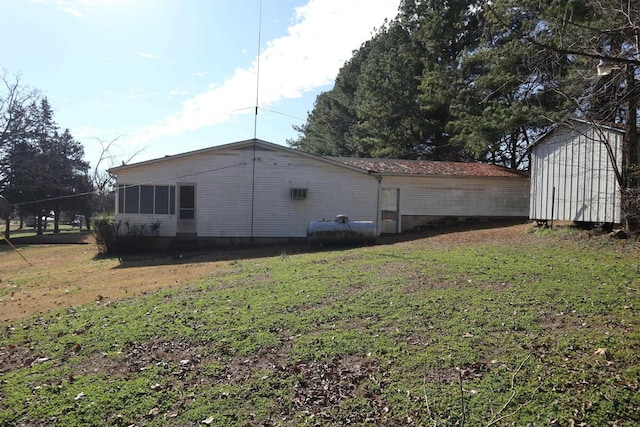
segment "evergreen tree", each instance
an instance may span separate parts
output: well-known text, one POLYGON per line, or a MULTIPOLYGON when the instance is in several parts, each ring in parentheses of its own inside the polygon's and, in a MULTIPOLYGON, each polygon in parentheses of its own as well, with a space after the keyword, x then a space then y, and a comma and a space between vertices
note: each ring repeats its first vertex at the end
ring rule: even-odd
POLYGON ((354 106, 355 93, 358 87, 358 80, 362 70, 362 65, 368 57, 372 41, 365 43, 340 70, 335 80, 334 89, 321 93, 316 99, 313 110, 309 114, 307 121, 304 125, 293 127, 300 134, 300 139, 287 141, 294 148, 320 156, 361 156, 366 153, 359 146, 355 132, 358 119, 354 106))
POLYGON ((42 219, 53 212, 55 216, 54 231, 59 231, 60 213, 64 210, 87 210, 86 205, 89 201, 88 197, 75 198, 76 196, 87 192, 91 189, 87 173, 89 165, 83 160, 84 152, 82 145, 74 139, 68 129, 60 133, 51 107, 47 99, 43 98, 38 102, 34 102, 14 116, 21 119, 14 120, 9 128, 11 136, 5 144, 3 155, 0 159, 4 172, 1 183, 4 192, 12 203, 20 205, 20 215, 33 215, 36 219, 37 233, 41 235, 44 225, 42 219))
POLYGON ((475 51, 478 46, 482 21, 476 1, 462 0, 443 2, 435 0, 423 1, 407 1, 403 3, 401 15, 425 47, 425 68, 420 86, 421 92, 421 106, 426 113, 431 126, 429 130, 434 145, 442 154, 434 158, 445 160, 472 160, 472 152, 466 147, 466 143, 453 139, 447 124, 453 119, 452 103, 463 87, 461 65, 468 52, 475 51))
POLYGON ((527 147, 553 124, 567 116, 577 114, 591 120, 626 124, 629 130, 626 157, 631 171, 633 163, 640 163, 636 128, 638 57, 640 5, 624 0, 581 1, 569 0, 402 0, 397 18, 383 27, 372 39, 363 45, 340 71, 333 89, 320 95, 306 123, 298 128, 299 138, 289 142, 293 147, 321 155, 416 158, 444 160, 480 160, 520 169, 528 167, 527 147), (597 62, 609 62, 619 71, 607 76, 595 76, 597 62))
POLYGON ((378 35, 370 47, 370 53, 361 68, 354 100, 354 109, 359 120, 355 124, 357 143, 361 153, 368 157, 383 157, 410 158, 433 157, 429 118, 421 108, 419 101, 419 86, 424 67, 422 60, 423 52, 420 45, 411 38, 408 28, 396 21, 378 35))
POLYGON ((515 169, 528 167, 527 147, 559 118, 566 116, 574 107, 556 91, 560 83, 558 79, 565 76, 569 59, 557 53, 550 53, 539 47, 532 47, 527 40, 541 25, 538 17, 527 10, 510 3, 488 2, 482 6, 484 22, 481 42, 478 49, 466 55, 462 63, 464 84, 454 102, 454 117, 448 125, 453 140, 467 145, 477 159, 503 165, 515 169))
POLYGON ((84 152, 82 145, 76 141, 67 128, 61 135, 56 130, 46 145, 41 148, 51 180, 49 184, 49 195, 51 202, 45 203, 55 215, 54 232, 58 232, 60 215, 63 210, 70 210, 74 207, 83 211, 87 210, 83 205, 87 203, 87 197, 75 198, 89 190, 87 187, 88 177, 87 173, 89 166, 87 162, 83 160, 84 152))
POLYGON ((470 151, 462 144, 452 144, 446 125, 451 118, 451 101, 455 92, 460 86, 460 64, 463 54, 478 41, 478 20, 473 1, 463 0, 444 2, 427 0, 413 1, 402 2, 398 18, 384 27, 358 51, 339 73, 334 89, 319 96, 306 124, 295 129, 300 133, 298 140, 288 142, 293 147, 314 153, 366 157, 390 157, 447 160, 470 160, 470 151))

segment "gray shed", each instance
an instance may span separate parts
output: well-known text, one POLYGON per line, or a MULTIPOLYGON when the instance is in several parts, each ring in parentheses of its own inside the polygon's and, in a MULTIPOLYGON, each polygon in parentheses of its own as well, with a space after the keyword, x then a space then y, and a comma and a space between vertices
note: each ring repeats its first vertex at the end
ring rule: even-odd
POLYGON ((573 119, 559 124, 549 132, 541 137, 529 147, 531 155, 531 172, 530 219, 540 222, 554 220, 590 223, 617 224, 621 222, 621 192, 616 173, 622 169, 622 152, 624 131, 614 126, 596 126, 584 121, 573 119))

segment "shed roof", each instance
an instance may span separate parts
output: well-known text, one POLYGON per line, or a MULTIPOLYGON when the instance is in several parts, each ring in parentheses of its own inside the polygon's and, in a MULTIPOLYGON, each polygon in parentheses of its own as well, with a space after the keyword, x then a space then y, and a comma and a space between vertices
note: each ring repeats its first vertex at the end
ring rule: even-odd
POLYGON ((527 151, 529 151, 549 138, 553 134, 561 130, 578 131, 577 126, 585 127, 592 127, 596 126, 603 130, 620 134, 624 134, 625 130, 623 124, 611 123, 601 123, 591 122, 580 118, 572 117, 555 124, 546 132, 539 137, 527 147, 527 151))
POLYGON ((415 160, 384 159, 341 157, 329 157, 336 161, 347 165, 366 170, 371 173, 376 173, 385 175, 412 175, 435 176, 480 177, 496 177, 525 178, 529 176, 526 172, 515 170, 500 166, 486 163, 454 162, 415 160))

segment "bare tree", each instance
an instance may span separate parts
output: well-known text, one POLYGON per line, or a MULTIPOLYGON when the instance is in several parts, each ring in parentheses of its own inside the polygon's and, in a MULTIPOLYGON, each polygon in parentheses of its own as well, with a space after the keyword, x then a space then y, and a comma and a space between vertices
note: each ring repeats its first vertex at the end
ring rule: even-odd
MULTIPOLYGON (((9 181, 5 167, 4 158, 6 154, 7 148, 13 139, 23 137, 30 131, 29 122, 26 117, 29 106, 39 98, 39 93, 23 85, 19 75, 11 75, 5 69, 1 69, 0 80, 0 193, 6 193, 8 189, 9 181)), ((5 236, 9 237, 10 231, 10 221, 7 217, 5 228, 5 236)))
POLYGON ((16 129, 15 123, 23 119, 24 112, 30 104, 39 98, 38 92, 22 85, 19 75, 11 75, 3 68, 0 78, 0 151, 12 135, 15 135, 16 129))
MULTIPOLYGON (((94 189, 95 195, 93 210, 95 212, 107 212, 111 210, 113 206, 113 188, 114 182, 112 177, 107 170, 115 165, 118 159, 123 157, 114 152, 119 148, 117 143, 123 136, 119 135, 109 140, 107 140, 97 137, 92 138, 100 144, 100 154, 91 172, 91 181, 94 189)), ((128 163, 144 151, 144 147, 126 155, 126 160, 122 160, 123 163, 128 163)))

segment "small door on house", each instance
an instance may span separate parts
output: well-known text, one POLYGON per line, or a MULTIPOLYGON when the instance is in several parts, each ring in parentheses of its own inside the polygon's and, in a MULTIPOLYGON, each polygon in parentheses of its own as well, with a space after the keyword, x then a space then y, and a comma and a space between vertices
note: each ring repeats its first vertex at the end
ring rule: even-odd
POLYGON ((381 228, 381 233, 394 234, 400 232, 399 200, 399 189, 382 189, 380 197, 381 201, 380 204, 381 214, 380 212, 381 228))
POLYGON ((180 184, 178 188, 179 188, 178 200, 179 204, 178 209, 178 218, 177 231, 180 233, 196 233, 196 222, 195 185, 189 184, 180 184))

